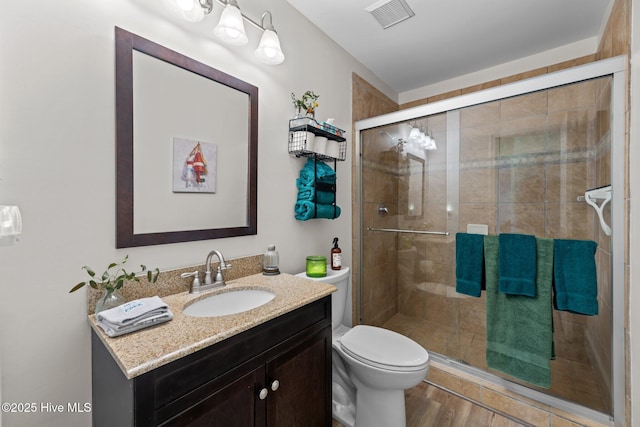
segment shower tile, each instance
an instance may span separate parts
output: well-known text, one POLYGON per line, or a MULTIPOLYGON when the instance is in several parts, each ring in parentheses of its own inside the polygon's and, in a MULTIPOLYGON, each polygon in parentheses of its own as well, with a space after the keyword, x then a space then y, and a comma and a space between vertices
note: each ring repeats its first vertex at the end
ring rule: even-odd
POLYGON ((441 204, 447 200, 447 181, 446 170, 436 170, 438 171, 429 170, 426 175, 425 203, 430 204, 441 204))
POLYGON ((460 190, 459 197, 460 203, 479 203, 496 202, 497 188, 497 171, 491 167, 486 169, 482 169, 460 170, 459 176, 460 180, 459 186, 460 190))
POLYGON ((460 132, 460 163, 476 160, 491 160, 496 158, 498 154, 499 135, 500 129, 498 124, 491 124, 468 128, 462 128, 460 132))
POLYGON ((535 235, 539 237, 544 237, 544 203, 507 203, 498 205, 498 214, 499 222, 498 233, 518 233, 535 235))
POLYGON ((416 229, 421 229, 437 231, 443 231, 447 229, 447 211, 445 203, 434 204, 432 203, 425 206, 424 215, 424 219, 427 221, 422 223, 424 227, 420 226, 416 227, 416 229))
POLYGON ((512 156, 525 154, 544 153, 547 149, 547 115, 536 116, 526 117, 509 121, 503 121, 501 125, 499 152, 500 156, 512 156))
POLYGON ((501 84, 506 84, 526 79, 537 76, 546 74, 548 72, 546 67, 539 68, 510 76, 501 79, 501 84))
POLYGON ((460 394, 476 401, 481 401, 481 392, 479 384, 475 384, 465 379, 448 373, 436 368, 430 368, 428 375, 428 380, 442 387, 460 394))
POLYGON ((398 310, 401 314, 417 318, 423 318, 426 308, 426 296, 425 292, 417 288, 417 284, 412 286, 399 286, 398 303, 398 310))
POLYGON ((590 169, 586 162, 580 162, 578 163, 571 163, 549 164, 545 165, 546 179, 546 190, 545 194, 547 202, 576 202, 578 196, 584 195, 585 191, 589 188, 589 182, 591 182, 590 169))
POLYGON ((500 119, 500 102, 497 101, 470 107, 467 107, 460 110, 460 120, 461 128, 467 128, 494 123, 498 123, 500 119))
POLYGON ((538 203, 544 201, 545 185, 545 175, 540 166, 521 166, 517 167, 509 167, 499 169, 499 199, 500 203, 538 203))
POLYGON ((525 420, 531 425, 543 427, 548 427, 549 423, 549 414, 545 411, 533 407, 525 404, 520 401, 504 395, 487 388, 483 388, 482 393, 482 402, 490 407, 510 415, 518 419, 525 420))
POLYGON ((496 234, 497 218, 497 203, 465 203, 459 205, 459 227, 458 231, 462 232, 466 232, 468 224, 487 224, 489 229, 489 234, 496 234))
POLYGON ((549 89, 548 99, 549 111, 552 112, 563 111, 595 105, 597 84, 595 80, 589 80, 584 82, 567 85, 552 89, 549 89))
POLYGON ((591 231, 595 220, 593 209, 585 203, 572 202, 574 203, 546 203, 547 210, 546 213, 546 237, 553 238, 568 238, 589 240, 592 235, 591 231))
POLYGON ((594 146, 596 141, 596 114, 595 107, 592 106, 588 108, 581 108, 568 111, 563 111, 549 114, 548 119, 548 127, 549 149, 550 152, 558 151, 562 152, 579 150, 584 151, 586 156, 588 150, 594 146))
POLYGON ((542 91, 533 93, 519 96, 507 99, 501 101, 501 106, 500 117, 502 122, 510 121, 518 119, 529 118, 533 116, 547 115, 547 91, 542 91))
POLYGON ((463 331, 481 334, 483 337, 486 333, 486 322, 485 303, 480 298, 468 297, 463 296, 460 300, 460 329, 463 331))

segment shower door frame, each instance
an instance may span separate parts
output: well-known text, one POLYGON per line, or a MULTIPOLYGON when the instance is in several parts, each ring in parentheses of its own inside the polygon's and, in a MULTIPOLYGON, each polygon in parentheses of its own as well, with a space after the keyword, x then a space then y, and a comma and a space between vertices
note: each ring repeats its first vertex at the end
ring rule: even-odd
MULTIPOLYGON (((625 345, 624 322, 624 235, 625 231, 624 210, 624 193, 625 175, 613 172, 625 170, 624 154, 625 148, 625 92, 627 64, 627 56, 618 56, 504 85, 491 88, 362 120, 355 122, 356 174, 356 188, 359 208, 357 217, 358 249, 357 259, 361 270, 363 265, 362 235, 363 229, 362 179, 362 149, 360 135, 362 131, 386 125, 410 121, 419 118, 471 106, 601 77, 611 76, 611 179, 612 193, 611 212, 612 284, 613 288, 612 305, 612 396, 613 418, 585 407, 527 388, 484 371, 446 358, 434 357, 435 361, 454 366, 460 370, 550 406, 583 416, 608 425, 623 426, 625 421, 625 345)), ((358 323, 362 323, 362 274, 358 274, 358 323)))

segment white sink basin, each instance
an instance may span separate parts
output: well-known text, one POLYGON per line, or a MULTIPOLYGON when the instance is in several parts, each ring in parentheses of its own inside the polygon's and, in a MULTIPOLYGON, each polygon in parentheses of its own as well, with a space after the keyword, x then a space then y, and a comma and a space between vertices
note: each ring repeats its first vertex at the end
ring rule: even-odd
POLYGON ((265 290, 253 289, 240 289, 216 294, 198 301, 184 308, 183 313, 189 316, 196 317, 209 317, 222 316, 244 312, 263 305, 269 302, 275 297, 274 293, 265 290))

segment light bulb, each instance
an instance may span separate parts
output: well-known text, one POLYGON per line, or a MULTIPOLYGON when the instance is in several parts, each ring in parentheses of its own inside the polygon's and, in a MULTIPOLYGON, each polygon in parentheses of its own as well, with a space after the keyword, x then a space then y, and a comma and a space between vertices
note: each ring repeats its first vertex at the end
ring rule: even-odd
POLYGON ((255 55, 261 62, 272 65, 276 65, 282 63, 285 58, 280 46, 280 42, 277 33, 271 28, 265 30, 262 36, 258 47, 255 51, 255 55))
POLYGON ((204 9, 199 5, 198 5, 187 11, 188 10, 182 10, 182 16, 186 21, 191 22, 199 22, 203 20, 205 16, 204 9))
POLYGON ((214 29, 214 35, 226 43, 239 46, 247 44, 248 40, 245 31, 241 13, 238 7, 232 3, 228 3, 225 7, 221 15, 219 23, 214 29))
POLYGON ((193 0, 176 0, 176 3, 180 9, 184 12, 187 12, 192 10, 195 6, 195 1, 193 0))

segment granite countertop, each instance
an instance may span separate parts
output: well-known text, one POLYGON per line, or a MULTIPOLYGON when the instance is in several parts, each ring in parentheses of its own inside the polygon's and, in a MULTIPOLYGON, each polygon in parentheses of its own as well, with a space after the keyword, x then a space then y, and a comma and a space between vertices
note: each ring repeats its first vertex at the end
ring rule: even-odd
POLYGON ((116 361, 127 379, 133 378, 219 342, 230 337, 331 294, 337 289, 331 285, 287 274, 272 276, 257 274, 230 281, 226 287, 195 294, 184 292, 162 297, 163 301, 168 305, 174 316, 173 320, 159 325, 118 337, 108 337, 96 323, 95 315, 88 315, 89 323, 116 361), (264 289, 275 293, 275 298, 266 304, 251 310, 236 314, 217 317, 191 317, 183 314, 182 309, 188 304, 217 293, 230 291, 235 289, 264 289))

